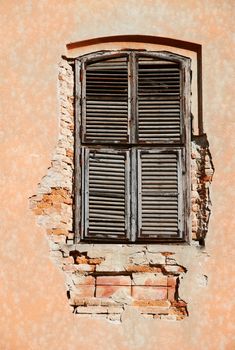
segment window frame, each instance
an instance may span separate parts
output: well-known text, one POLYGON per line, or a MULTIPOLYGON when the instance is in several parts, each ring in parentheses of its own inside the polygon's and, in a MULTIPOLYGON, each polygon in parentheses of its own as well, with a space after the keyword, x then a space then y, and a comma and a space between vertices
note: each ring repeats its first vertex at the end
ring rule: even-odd
MULTIPOLYGON (((85 114, 85 103, 81 103, 84 99, 85 83, 85 76, 84 71, 86 62, 95 62, 101 59, 116 58, 125 55, 129 55, 130 59, 128 64, 132 64, 134 68, 134 74, 132 79, 128 78, 128 87, 131 83, 132 88, 130 89, 135 96, 131 96, 131 101, 128 114, 128 118, 134 118, 135 122, 137 121, 136 103, 137 99, 136 94, 137 79, 136 70, 136 62, 134 66, 133 61, 137 62, 135 56, 150 57, 168 60, 178 63, 180 65, 181 79, 181 95, 182 139, 181 143, 174 143, 154 144, 154 149, 162 149, 169 146, 173 149, 180 149, 184 150, 184 158, 182 162, 183 191, 182 195, 184 199, 182 211, 183 229, 183 235, 176 239, 168 238, 158 239, 141 239, 133 241, 133 238, 125 242, 134 244, 143 243, 189 243, 190 239, 190 231, 191 227, 190 220, 190 192, 191 188, 190 179, 190 155, 191 127, 190 104, 191 85, 190 82, 191 77, 190 58, 170 52, 164 51, 131 50, 107 50, 90 53, 76 58, 75 61, 75 173, 74 190, 75 194, 74 215, 74 223, 76 242, 80 241, 85 243, 90 240, 82 239, 81 229, 82 217, 82 195, 81 190, 84 179, 82 175, 82 161, 81 152, 82 148, 85 144, 82 134, 82 119, 85 114)), ((112 241, 103 239, 101 242, 92 238, 91 242, 100 243, 119 243, 119 240, 112 241)), ((143 146, 137 142, 135 145, 136 149, 143 146)), ((135 144, 131 142, 123 145, 125 147, 135 144)), ((107 141, 107 144, 103 143, 102 147, 110 146, 107 141)), ((146 144, 146 149, 151 148, 151 144, 146 144)), ((133 232, 128 234, 133 237, 133 232)), ((133 141, 133 135, 130 140, 133 141)), ((138 234, 136 231, 136 239, 138 234)))

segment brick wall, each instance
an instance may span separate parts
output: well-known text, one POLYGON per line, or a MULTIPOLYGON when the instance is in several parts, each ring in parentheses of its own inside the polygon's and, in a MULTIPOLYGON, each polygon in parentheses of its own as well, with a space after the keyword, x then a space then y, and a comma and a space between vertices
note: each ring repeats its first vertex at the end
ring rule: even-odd
MULTIPOLYGON (((116 245, 108 244, 104 245, 94 244, 74 244, 73 217, 73 174, 74 124, 74 77, 72 67, 63 59, 59 66, 60 127, 58 141, 51 161, 51 165, 38 186, 37 193, 30 198, 30 205, 37 218, 37 223, 46 229, 50 250, 50 255, 56 265, 63 270, 64 274, 68 300, 72 311, 80 317, 100 317, 119 322, 125 309, 133 308, 145 317, 175 320, 180 320, 188 315, 187 303, 180 298, 180 282, 187 271, 187 267, 178 264, 175 257, 176 246, 170 249, 167 245, 116 245)), ((191 181, 191 194, 192 206, 191 210, 192 224, 192 246, 203 244, 207 231, 210 212, 210 202, 209 189, 214 171, 206 135, 192 138, 191 181)))
POLYGON ((191 200, 192 208, 191 212, 192 224, 192 239, 200 242, 200 244, 204 244, 204 240, 206 236, 208 230, 209 218, 211 209, 210 192, 210 186, 212 179, 214 171, 211 155, 209 149, 209 144, 206 135, 200 136, 193 136, 191 146, 192 146, 191 159, 191 200))

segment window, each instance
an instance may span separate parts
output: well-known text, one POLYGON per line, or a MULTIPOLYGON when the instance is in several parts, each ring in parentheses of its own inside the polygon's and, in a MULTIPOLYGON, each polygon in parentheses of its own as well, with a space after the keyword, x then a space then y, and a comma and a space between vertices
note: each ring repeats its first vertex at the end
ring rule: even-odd
POLYGON ((189 193, 189 157, 190 135, 190 59, 182 56, 167 52, 129 51, 97 52, 76 59, 76 183, 75 188, 76 196, 75 223, 77 233, 82 241, 105 242, 182 242, 188 239, 189 193))

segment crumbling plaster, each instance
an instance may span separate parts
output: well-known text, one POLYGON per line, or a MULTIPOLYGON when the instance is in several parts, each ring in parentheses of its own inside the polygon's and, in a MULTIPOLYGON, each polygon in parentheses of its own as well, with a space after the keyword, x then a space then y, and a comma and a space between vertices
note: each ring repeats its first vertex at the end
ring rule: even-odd
POLYGON ((1 255, 1 311, 0 315, 1 333, 0 345, 4 349, 45 349, 50 348, 79 349, 151 349, 155 347, 163 349, 213 349, 230 350, 234 348, 234 270, 232 263, 234 256, 234 219, 232 212, 234 197, 232 190, 234 183, 234 134, 233 129, 234 111, 233 84, 233 48, 231 32, 233 27, 233 1, 225 1, 152 1, 130 0, 120 5, 120 1, 100 1, 94 5, 94 1, 75 1, 61 2, 53 1, 23 1, 19 2, 10 1, 1 3, 1 34, 2 116, 3 126, 1 134, 3 172, 1 176, 2 188, 2 203, 1 255), (188 271, 181 286, 180 296, 187 297, 190 316, 179 322, 144 319, 133 310, 126 310, 121 325, 116 325, 97 319, 77 319, 71 312, 64 295, 64 274, 49 260, 48 245, 44 237, 45 229, 35 226, 35 215, 28 208, 28 198, 37 191, 36 184, 40 182, 50 163, 59 132, 57 89, 56 85, 58 74, 56 63, 65 49, 66 43, 93 37, 127 33, 138 33, 156 35, 200 43, 203 49, 203 77, 204 125, 210 140, 210 147, 216 169, 212 195, 213 209, 206 241, 206 248, 195 249, 195 257, 186 249, 177 256, 178 263, 187 265, 188 271))
MULTIPOLYGON (((68 63, 66 59, 62 59, 58 67, 60 119, 60 129, 56 148, 52 156, 51 164, 38 186, 37 193, 30 198, 30 206, 37 217, 37 223, 45 229, 49 239, 50 253, 55 263, 65 274, 66 293, 73 312, 80 316, 87 316, 103 318, 117 322, 122 320, 123 314, 127 308, 135 308, 146 317, 171 320, 181 320, 188 316, 187 299, 182 299, 179 292, 183 277, 187 271, 187 265, 179 265, 175 257, 178 246, 172 246, 170 253, 168 249, 169 245, 150 245, 120 244, 106 245, 77 243, 78 232, 74 232, 74 150, 75 146, 74 133, 75 128, 74 89, 74 68, 68 63)), ((206 135, 198 136, 192 135, 190 169, 188 169, 191 179, 191 232, 188 232, 191 255, 195 256, 195 248, 204 244, 209 222, 210 208, 210 199, 209 192, 214 170, 206 135)))

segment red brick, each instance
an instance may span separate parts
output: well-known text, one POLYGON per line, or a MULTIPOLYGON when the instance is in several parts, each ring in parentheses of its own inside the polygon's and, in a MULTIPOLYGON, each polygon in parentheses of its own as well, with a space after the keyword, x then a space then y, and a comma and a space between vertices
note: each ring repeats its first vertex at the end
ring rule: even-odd
POLYGON ((161 268, 159 267, 154 267, 147 265, 129 265, 128 267, 127 265, 126 271, 133 272, 161 272, 161 268))
POLYGON ((85 264, 98 265, 103 261, 105 260, 102 258, 91 258, 81 255, 83 256, 80 256, 76 257, 76 263, 79 264, 85 264))
POLYGON ((105 258, 89 258, 88 260, 88 264, 92 264, 97 265, 101 264, 102 261, 103 263, 104 259, 105 258))
POLYGON ((135 300, 132 305, 135 306, 141 306, 145 307, 148 306, 165 307, 169 307, 171 306, 171 302, 168 300, 135 300))
POLYGON ((80 298, 87 297, 92 297, 94 296, 95 288, 94 286, 86 285, 82 285, 78 287, 76 291, 76 297, 80 298))
POLYGON ((160 273, 133 273, 132 278, 133 285, 146 286, 167 286, 167 277, 160 273))
POLYGON ((201 181, 206 182, 211 182, 212 180, 212 175, 206 175, 202 177, 201 181))
POLYGON ((108 312, 107 307, 101 306, 80 306, 76 308, 76 313, 87 314, 107 314, 108 312))
POLYGON ((111 314, 117 314, 122 313, 124 309, 122 308, 124 307, 118 306, 111 306, 108 308, 108 312, 111 314))
POLYGON ((66 152, 66 156, 72 158, 73 158, 74 153, 72 149, 67 149, 66 152))
POLYGON ((93 272, 95 269, 95 265, 83 264, 79 264, 75 266, 77 266, 77 271, 84 272, 93 272))
POLYGON ((83 256, 77 256, 75 260, 77 264, 87 264, 88 261, 87 257, 83 256))
POLYGON ((140 286, 133 286, 132 289, 132 294, 133 298, 137 299, 146 300, 163 300, 167 299, 167 288, 156 287, 140 286))
POLYGON ((102 285, 119 286, 127 286, 131 285, 131 281, 130 276, 98 276, 96 279, 97 286, 98 285, 102 285))
POLYGON ((103 297, 99 299, 99 298, 96 297, 97 300, 100 300, 100 304, 103 306, 110 306, 108 307, 112 306, 116 306, 117 305, 116 301, 115 301, 108 297, 107 298, 103 297))
POLYGON ((79 286, 86 285, 91 285, 95 286, 95 278, 92 276, 78 276, 80 277, 76 277, 75 282, 76 287, 80 288, 79 287, 79 286))
POLYGON ((186 315, 187 317, 187 313, 186 308, 173 308, 175 307, 171 308, 170 307, 169 314, 173 315, 177 315, 177 319, 183 319, 186 315))
POLYGON ((124 291, 127 296, 131 296, 131 287, 127 286, 113 286, 108 285, 104 286, 97 286, 96 289, 96 296, 99 297, 110 297, 114 294, 119 291, 124 291))
POLYGON ((55 235, 63 235, 68 236, 69 233, 68 230, 57 228, 55 229, 49 229, 47 230, 47 234, 52 235, 52 234, 55 235))
POLYGON ((41 208, 34 208, 33 211, 36 215, 42 215, 44 212, 45 211, 41 208))
POLYGON ((163 313, 167 314, 168 313, 170 309, 168 305, 168 307, 160 306, 147 306, 143 307, 138 307, 135 309, 141 312, 141 313, 150 314, 154 314, 163 313))
POLYGON ((93 306, 97 306, 101 305, 101 299, 99 299, 93 296, 91 297, 80 297, 75 294, 73 296, 73 294, 71 295, 70 304, 80 306, 88 306, 86 305, 93 306))
POLYGON ((76 272, 77 270, 77 266, 79 265, 69 264, 67 265, 65 265, 61 268, 65 271, 72 272, 76 272))
POLYGON ((176 277, 168 276, 167 281, 167 286, 170 287, 174 287, 175 289, 176 285, 176 277))
POLYGON ((180 273, 185 271, 184 268, 180 267, 182 266, 174 265, 165 265, 164 267, 165 271, 169 273, 170 274, 174 274, 178 275, 180 273))
POLYGON ((74 130, 74 124, 72 122, 69 126, 68 124, 68 129, 73 130, 74 130))
POLYGON ((176 301, 172 302, 172 306, 179 307, 186 307, 187 305, 187 303, 181 300, 176 301))
POLYGON ((171 301, 174 301, 175 299, 175 294, 176 290, 175 287, 168 287, 167 292, 167 299, 171 301))

